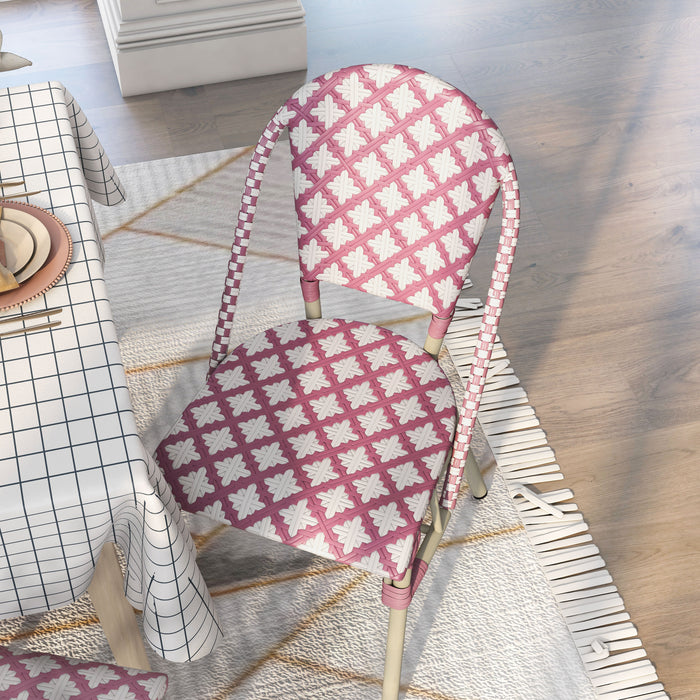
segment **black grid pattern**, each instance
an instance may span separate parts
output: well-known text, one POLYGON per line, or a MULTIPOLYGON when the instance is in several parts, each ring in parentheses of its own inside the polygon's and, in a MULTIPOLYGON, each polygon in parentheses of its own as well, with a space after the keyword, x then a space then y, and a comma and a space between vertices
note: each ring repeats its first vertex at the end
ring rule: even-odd
POLYGON ((31 202, 53 212, 67 226, 74 243, 73 259, 64 278, 46 294, 11 311, 0 312, 0 320, 15 318, 1 330, 35 325, 21 316, 57 308, 50 320, 61 320, 60 326, 0 338, 0 617, 13 617, 69 604, 87 589, 103 542, 116 540, 127 558, 126 596, 134 606, 143 610, 146 639, 159 654, 175 662, 194 659, 209 653, 221 636, 208 591, 195 562, 195 549, 169 489, 137 435, 103 274, 103 251, 90 200, 109 205, 124 201, 124 191, 98 140, 79 106, 61 84, 54 82, 0 90, 0 180, 24 180, 27 190, 45 190, 31 202))

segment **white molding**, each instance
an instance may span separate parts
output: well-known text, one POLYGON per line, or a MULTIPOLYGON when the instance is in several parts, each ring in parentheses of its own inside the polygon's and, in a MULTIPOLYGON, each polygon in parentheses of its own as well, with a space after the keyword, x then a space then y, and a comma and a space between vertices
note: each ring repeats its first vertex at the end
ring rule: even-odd
POLYGON ((146 0, 97 0, 123 97, 133 95, 304 69, 306 65, 306 31, 303 8, 299 0, 146 0))

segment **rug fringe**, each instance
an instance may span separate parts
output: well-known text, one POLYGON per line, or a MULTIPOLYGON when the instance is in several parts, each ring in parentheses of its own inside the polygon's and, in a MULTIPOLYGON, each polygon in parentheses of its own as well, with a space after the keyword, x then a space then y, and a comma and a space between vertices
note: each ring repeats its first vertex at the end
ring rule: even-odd
MULTIPOLYGON (((502 344, 496 341, 478 415, 480 424, 552 590, 562 614, 567 623, 597 697, 606 700, 668 700, 668 696, 658 678, 654 665, 648 658, 628 613, 601 556, 575 503, 570 502, 575 495, 568 487, 541 493, 534 485, 564 479, 563 475, 525 392, 514 373, 502 344)), ((445 339, 452 360, 462 380, 466 381, 484 307, 478 298, 461 298, 445 339)))

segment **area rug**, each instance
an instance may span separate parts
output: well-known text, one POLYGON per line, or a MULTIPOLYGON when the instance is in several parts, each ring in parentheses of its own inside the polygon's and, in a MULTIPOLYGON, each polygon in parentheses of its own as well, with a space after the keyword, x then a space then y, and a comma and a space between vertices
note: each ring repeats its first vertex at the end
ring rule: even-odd
MULTIPOLYGON (((490 493, 476 501, 465 486, 443 543, 410 608, 401 696, 434 700, 565 700, 641 698, 655 700, 667 697, 569 490, 555 484, 563 475, 501 343, 492 358, 474 449, 490 493)), ((250 151, 242 148, 118 167, 129 201, 115 208, 98 207, 96 215, 104 241, 108 287, 139 430, 147 449, 152 452, 204 380, 238 204, 250 151)), ((380 603, 380 582, 372 576, 198 517, 187 516, 199 550, 198 561, 221 617, 226 640, 209 657, 189 664, 169 663, 150 653, 152 667, 169 675, 169 699, 361 699, 379 698, 388 612, 380 603)), ((278 145, 265 178, 241 290, 233 342, 276 324, 304 316, 295 261, 295 231, 288 149, 278 145)), ((0 622, 0 643, 83 658, 111 660, 111 656, 87 596, 72 606, 40 615, 0 622)), ((392 327, 422 344, 428 318, 409 307, 340 289, 323 292, 324 315, 352 317, 392 327)), ((467 374, 482 303, 466 288, 441 358, 457 383, 467 374)))

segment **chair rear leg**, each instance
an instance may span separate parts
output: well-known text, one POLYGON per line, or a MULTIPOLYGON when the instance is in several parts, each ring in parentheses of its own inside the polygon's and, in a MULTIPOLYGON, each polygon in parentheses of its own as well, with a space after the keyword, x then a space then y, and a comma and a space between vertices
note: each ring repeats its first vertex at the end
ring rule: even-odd
POLYGON ((469 450, 466 460, 465 467, 465 478, 470 489, 475 498, 480 499, 487 495, 487 488, 478 466, 472 450, 469 450))

